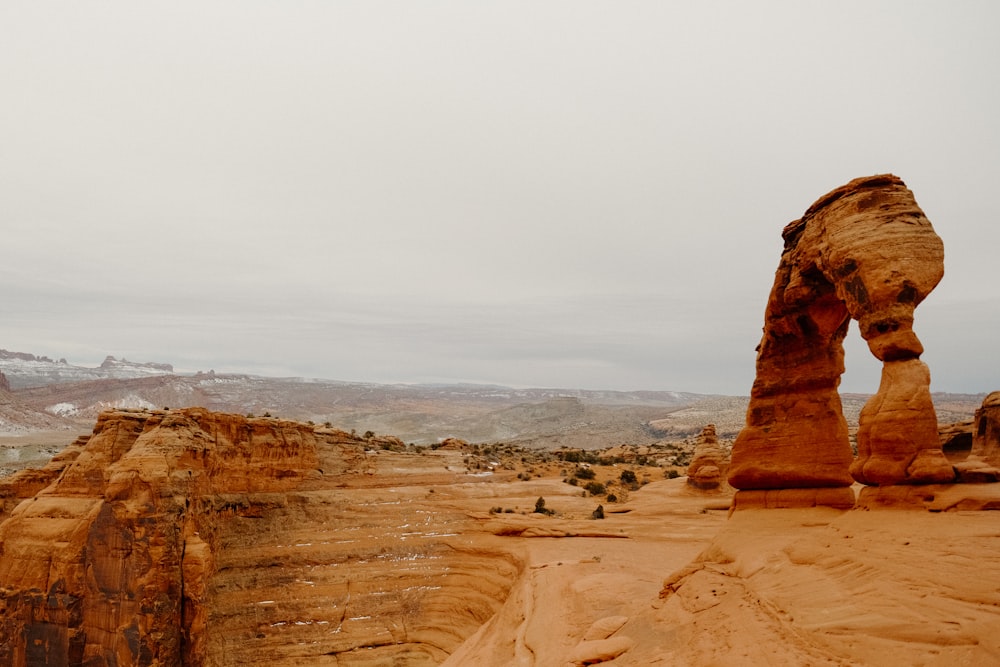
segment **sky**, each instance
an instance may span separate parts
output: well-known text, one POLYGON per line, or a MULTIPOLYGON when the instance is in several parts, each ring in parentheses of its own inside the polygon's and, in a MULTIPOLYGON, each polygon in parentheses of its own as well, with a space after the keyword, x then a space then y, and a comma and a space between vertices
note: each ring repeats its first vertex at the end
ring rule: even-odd
MULTIPOLYGON (((924 344, 934 391, 981 392, 1000 389, 997 186, 1000 181, 1000 4, 991 1, 701 2, 626 1, 365 1, 49 2, 6 0, 0 8, 0 347, 97 366, 106 355, 174 364, 174 368, 375 382, 476 382, 517 386, 749 394, 768 294, 781 253, 781 229, 824 193, 856 177, 889 172, 903 177, 945 244, 945 279, 917 310, 915 329, 924 344)), ((851 326, 842 391, 876 391, 880 366, 851 326)))

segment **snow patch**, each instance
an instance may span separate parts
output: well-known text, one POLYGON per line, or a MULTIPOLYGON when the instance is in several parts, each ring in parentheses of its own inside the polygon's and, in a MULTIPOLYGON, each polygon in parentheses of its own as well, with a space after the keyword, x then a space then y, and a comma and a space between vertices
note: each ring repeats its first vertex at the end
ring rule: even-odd
POLYGON ((63 417, 71 417, 77 415, 80 411, 78 407, 72 403, 62 402, 45 408, 46 411, 52 414, 63 417))

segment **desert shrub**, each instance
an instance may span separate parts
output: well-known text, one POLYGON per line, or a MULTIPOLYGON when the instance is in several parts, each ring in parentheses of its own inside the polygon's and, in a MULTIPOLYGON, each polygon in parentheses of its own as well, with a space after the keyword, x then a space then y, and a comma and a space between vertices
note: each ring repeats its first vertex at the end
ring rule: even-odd
POLYGON ((664 477, 668 479, 674 479, 680 476, 676 469, 671 468, 664 471, 664 477))
POLYGON ((607 496, 607 501, 610 502, 618 502, 618 498, 615 494, 611 493, 610 492, 607 496))
POLYGON ((533 512, 546 515, 550 515, 554 514, 554 511, 545 507, 545 501, 543 497, 539 497, 536 502, 533 512))
POLYGON ((577 486, 578 484, 578 480, 576 477, 572 477, 567 480, 568 484, 572 485, 573 486, 577 486))
POLYGON ((583 488, 592 495, 604 495, 606 492, 606 488, 604 484, 595 481, 591 481, 583 488))
POLYGON ((514 509, 510 508, 506 508, 502 511, 505 513, 510 514, 514 513, 514 509))
POLYGON ((363 435, 363 439, 368 440, 369 440, 375 437, 375 433, 371 430, 367 430, 363 435))
POLYGON ((592 469, 586 468, 579 468, 574 472, 574 476, 580 479, 591 480, 595 478, 596 474, 592 469))
POLYGON ((592 513, 592 519, 598 520, 602 520, 605 518, 603 505, 598 505, 596 509, 592 513))
POLYGON ((620 475, 620 479, 623 484, 633 484, 637 483, 637 478, 635 474, 632 470, 623 470, 620 475))

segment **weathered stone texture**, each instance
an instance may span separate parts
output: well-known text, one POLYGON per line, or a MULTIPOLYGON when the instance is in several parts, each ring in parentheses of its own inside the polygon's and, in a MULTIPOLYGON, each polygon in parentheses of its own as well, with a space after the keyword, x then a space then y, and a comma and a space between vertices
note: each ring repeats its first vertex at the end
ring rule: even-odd
POLYGON ((693 454, 692 460, 687 469, 687 481, 688 485, 704 490, 710 490, 724 487, 729 466, 729 458, 719 445, 714 424, 708 424, 703 428, 693 454))
MULTIPOLYGON (((303 423, 248 418, 193 409, 149 412, 103 412, 91 436, 74 460, 64 461, 62 473, 44 489, 18 505, 0 525, 0 665, 160 665, 201 664, 205 617, 203 602, 206 581, 213 568, 213 513, 219 512, 219 496, 289 491, 304 479, 317 475, 317 434, 303 423)), ((49 477, 48 472, 11 488, 13 494, 28 493, 49 477)))
POLYGON ((765 313, 764 335, 758 348, 757 369, 745 426, 734 444, 729 480, 736 489, 752 490, 849 487, 854 478, 867 484, 929 483, 953 479, 953 471, 940 452, 934 411, 929 394, 929 372, 919 359, 923 349, 912 328, 914 309, 939 282, 943 274, 943 245, 904 183, 893 175, 859 178, 825 195, 782 231, 785 244, 765 313), (861 415, 858 458, 854 463, 837 388, 844 368, 842 343, 851 319, 856 320, 870 350, 884 364, 882 385, 861 415))

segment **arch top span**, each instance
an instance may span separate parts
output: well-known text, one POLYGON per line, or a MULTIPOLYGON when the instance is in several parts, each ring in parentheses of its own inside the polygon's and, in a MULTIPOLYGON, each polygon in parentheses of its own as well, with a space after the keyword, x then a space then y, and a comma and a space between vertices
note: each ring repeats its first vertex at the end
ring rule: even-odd
POLYGON ((873 485, 951 482, 954 475, 938 444, 936 418, 929 391, 929 371, 919 358, 924 349, 913 329, 913 312, 943 277, 944 246, 902 179, 888 173, 854 180, 824 195, 783 230, 784 247, 766 308, 763 336, 758 349, 755 378, 745 425, 734 445, 729 480, 739 490, 843 488, 848 495, 853 480, 873 485), (880 388, 862 411, 858 435, 858 459, 853 457, 837 388, 844 369, 843 339, 853 318, 873 355, 884 363, 880 388))

